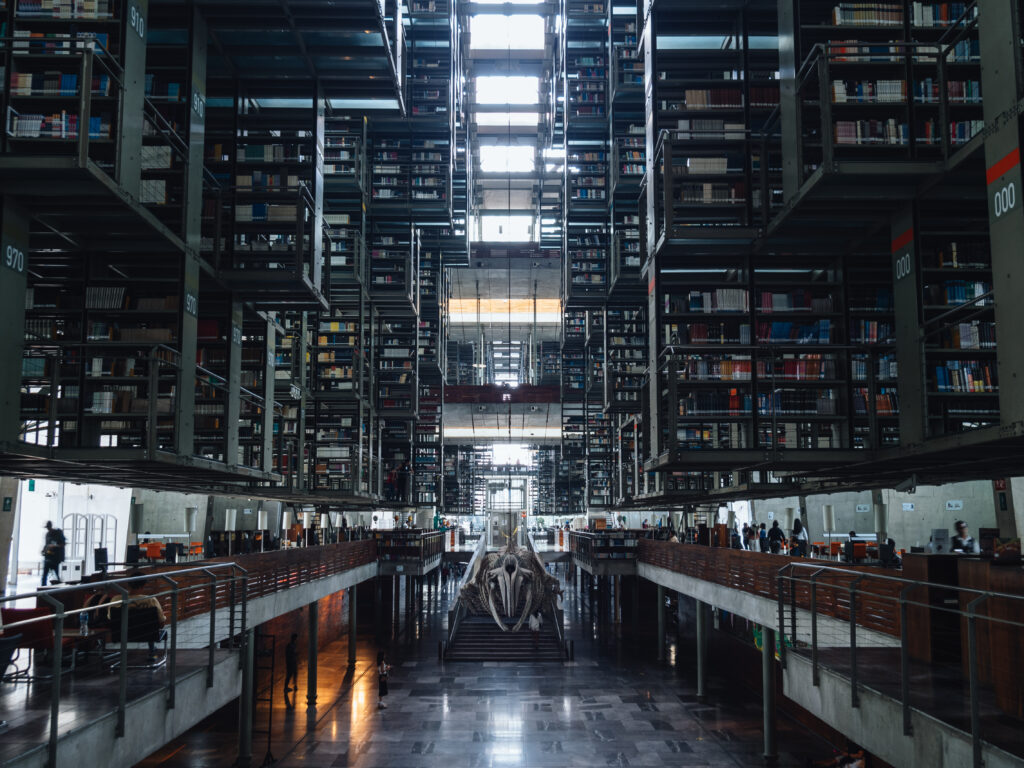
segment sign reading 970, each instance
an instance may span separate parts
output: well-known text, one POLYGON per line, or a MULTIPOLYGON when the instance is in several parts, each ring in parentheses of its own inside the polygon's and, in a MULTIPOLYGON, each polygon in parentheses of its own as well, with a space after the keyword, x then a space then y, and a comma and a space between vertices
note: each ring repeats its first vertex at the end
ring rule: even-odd
POLYGON ((3 248, 2 258, 4 266, 18 273, 23 273, 26 265, 26 260, 25 251, 7 242, 3 248))

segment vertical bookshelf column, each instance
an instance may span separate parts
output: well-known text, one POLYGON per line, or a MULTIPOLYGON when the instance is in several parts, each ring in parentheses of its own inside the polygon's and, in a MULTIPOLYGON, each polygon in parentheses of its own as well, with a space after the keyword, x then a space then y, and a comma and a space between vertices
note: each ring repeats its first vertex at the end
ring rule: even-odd
POLYGON ((185 202, 186 209, 184 219, 186 245, 198 252, 201 246, 201 238, 203 203, 202 195, 203 187, 206 99, 207 33, 206 23, 197 9, 193 9, 189 45, 191 86, 189 116, 188 144, 189 150, 185 202))
POLYGON ((925 439, 927 406, 923 366, 923 352, 920 325, 921 320, 920 301, 920 281, 913 205, 909 205, 894 216, 891 223, 892 233, 893 285, 896 351, 901 402, 899 421, 901 445, 919 444, 925 439))
POLYGON ((3 201, 2 224, 0 224, 0 315, 3 321, 4 333, 0 335, 0 358, 9 363, 0 367, 0 441, 15 442, 18 438, 20 423, 22 359, 25 330, 25 315, 27 280, 26 272, 29 247, 29 220, 27 214, 10 199, 6 197, 3 201))
POLYGON ((228 390, 226 409, 227 435, 225 455, 225 463, 230 467, 237 466, 239 455, 239 424, 241 405, 241 393, 243 346, 243 308, 241 302, 234 300, 230 301, 229 319, 229 350, 227 376, 228 390))
POLYGON ((124 19, 123 86, 121 97, 118 144, 117 179, 122 187, 137 196, 140 192, 142 163, 143 105, 145 94, 148 0, 128 0, 124 19))
POLYGON ((265 406, 261 415, 263 420, 261 433, 262 447, 260 457, 263 471, 269 472, 273 470, 274 412, 273 404, 275 399, 275 375, 276 335, 277 331, 274 322, 267 320, 264 338, 264 352, 265 366, 263 380, 263 392, 259 393, 263 398, 265 406))
MULTIPOLYGON (((984 60, 982 71, 983 112, 985 124, 992 127, 985 137, 985 156, 993 289, 995 293, 995 324, 998 329, 1015 329, 1024 326, 1024 303, 1019 300, 1024 290, 1024 271, 1020 258, 1020 245, 1024 240, 1024 188, 1020 160, 1020 120, 1018 106, 1021 85, 1020 14, 1018 3, 987 3, 979 13, 979 41, 984 60)), ((1024 347, 1008 332, 997 337, 1000 423, 1004 425, 1024 420, 1024 347)))
POLYGON ((789 200, 798 190, 802 181, 802 142, 801 111, 796 84, 796 71, 799 66, 797 46, 798 27, 797 16, 797 0, 781 0, 778 4, 778 37, 780 92, 780 117, 782 133, 782 175, 784 200, 789 200))
POLYGON ((198 348, 199 260, 193 253, 186 252, 183 259, 182 282, 182 299, 179 310, 180 350, 176 403, 175 428, 176 452, 181 456, 192 456, 194 449, 196 360, 198 348))

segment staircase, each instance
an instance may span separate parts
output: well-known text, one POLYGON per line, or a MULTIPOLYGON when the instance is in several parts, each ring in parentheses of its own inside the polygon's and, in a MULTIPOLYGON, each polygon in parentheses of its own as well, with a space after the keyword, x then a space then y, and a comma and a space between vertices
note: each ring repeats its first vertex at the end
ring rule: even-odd
MULTIPOLYGON (((533 645, 532 635, 526 625, 518 632, 502 631, 490 616, 465 616, 459 624, 455 637, 445 653, 445 661, 505 661, 528 662, 560 662, 565 660, 565 655, 549 616, 544 622, 537 647, 533 645)), ((508 622, 508 626, 514 626, 514 622, 508 622)))

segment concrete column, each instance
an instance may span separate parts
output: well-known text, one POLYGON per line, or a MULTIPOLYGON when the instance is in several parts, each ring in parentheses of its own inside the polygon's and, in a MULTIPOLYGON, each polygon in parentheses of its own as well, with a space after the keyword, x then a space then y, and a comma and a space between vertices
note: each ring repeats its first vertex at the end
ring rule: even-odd
POLYGON ((614 592, 615 620, 616 624, 622 624, 622 605, 621 601, 622 577, 623 576, 619 575, 614 578, 614 592))
POLYGON ((657 660, 662 662, 665 658, 665 635, 664 612, 665 590, 663 586, 659 584, 657 587, 657 630, 658 634, 657 641, 657 660))
MULTIPOLYGON (((15 524, 17 517, 17 512, 21 504, 20 491, 20 482, 17 478, 9 477, 0 477, 0 499, 3 503, 0 507, 0 591, 4 590, 10 573, 8 557, 15 532, 15 524)), ((16 574, 17 549, 15 546, 14 573, 16 574)))
POLYGON ((776 723, 777 719, 776 684, 774 662, 775 644, 775 631, 767 626, 762 626, 762 677, 763 699, 764 763, 769 766, 776 766, 778 761, 776 723))
POLYGON ((239 740, 237 764, 238 768, 249 768, 252 764, 253 708, 253 682, 254 648, 255 639, 254 629, 250 628, 245 632, 245 640, 242 650, 242 687, 239 702, 239 740))
POLYGON ((317 694, 317 668, 318 646, 318 633, 319 617, 318 602, 313 601, 308 607, 308 649, 307 672, 307 716, 311 723, 315 721, 317 694))
POLYGON ((401 596, 401 576, 395 575, 391 577, 393 581, 393 597, 392 616, 391 637, 397 636, 399 627, 401 596))
POLYGON ((639 624, 639 612, 640 590, 640 580, 639 576, 631 575, 632 585, 632 625, 635 629, 639 624))
POLYGON ((706 690, 707 644, 707 605, 698 599, 696 605, 696 647, 697 669, 697 697, 700 702, 706 701, 707 689, 706 690))
POLYGON ((354 585, 348 589, 348 661, 350 667, 354 667, 356 663, 357 637, 357 587, 354 585))

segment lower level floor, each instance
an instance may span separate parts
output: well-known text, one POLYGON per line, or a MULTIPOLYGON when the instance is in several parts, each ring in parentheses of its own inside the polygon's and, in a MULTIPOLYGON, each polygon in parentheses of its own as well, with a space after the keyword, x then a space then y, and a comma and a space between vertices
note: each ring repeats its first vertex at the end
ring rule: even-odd
MULTIPOLYGON (((421 604, 394 612, 361 598, 356 666, 349 668, 346 612, 340 612, 341 623, 329 628, 337 638, 323 645, 318 655, 316 709, 309 712, 307 661, 301 654, 297 690, 284 694, 284 669, 274 672, 273 687, 258 691, 252 764, 324 768, 528 768, 546 766, 751 766, 763 763, 760 652, 740 639, 723 635, 711 644, 708 697, 698 701, 692 638, 688 622, 667 623, 667 660, 657 662, 655 621, 635 621, 633 610, 616 611, 614 598, 602 609, 566 585, 566 628, 575 650, 574 660, 560 663, 438 662, 438 641, 444 637, 454 583, 423 591, 421 604), (379 708, 375 662, 377 650, 385 650, 394 667, 384 710, 379 708)), ((228 706, 142 762, 138 768, 229 768, 238 756, 238 707, 228 706)), ((851 749, 845 742, 832 743, 783 711, 778 720, 779 765, 804 768, 809 765, 837 765, 851 749)), ((385 588, 376 594, 392 600, 392 593, 385 588)))

